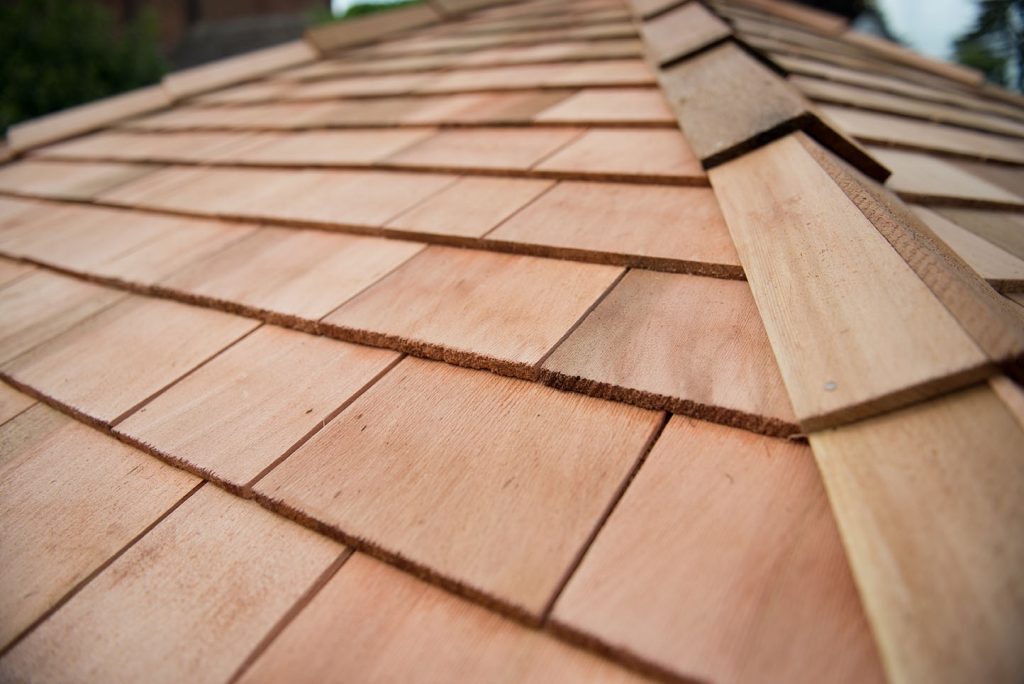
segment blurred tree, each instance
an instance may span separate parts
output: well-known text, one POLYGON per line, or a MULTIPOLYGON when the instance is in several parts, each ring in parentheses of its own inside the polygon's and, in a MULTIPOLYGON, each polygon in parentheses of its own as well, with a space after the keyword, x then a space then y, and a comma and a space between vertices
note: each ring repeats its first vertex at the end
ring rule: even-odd
POLYGON ((962 63, 983 71, 989 80, 1024 92, 1024 0, 980 0, 978 17, 973 28, 958 39, 955 44, 956 58, 962 63))
POLYGON ((166 69, 156 47, 156 22, 151 14, 143 12, 125 28, 118 28, 109 10, 89 0, 5 0, 0 3, 0 131, 16 122, 159 81, 166 69))

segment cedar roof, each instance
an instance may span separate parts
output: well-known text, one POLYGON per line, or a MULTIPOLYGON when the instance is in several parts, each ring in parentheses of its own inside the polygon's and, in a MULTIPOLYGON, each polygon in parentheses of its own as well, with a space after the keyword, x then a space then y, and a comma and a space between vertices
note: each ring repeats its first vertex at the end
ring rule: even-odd
POLYGON ((168 76, 162 84, 11 127, 0 172, 0 671, 3 681, 313 681, 1018 682, 1024 675, 1024 392, 1024 113, 1020 97, 982 84, 981 75, 851 31, 841 18, 781 0, 435 0, 311 31, 305 40, 168 76))

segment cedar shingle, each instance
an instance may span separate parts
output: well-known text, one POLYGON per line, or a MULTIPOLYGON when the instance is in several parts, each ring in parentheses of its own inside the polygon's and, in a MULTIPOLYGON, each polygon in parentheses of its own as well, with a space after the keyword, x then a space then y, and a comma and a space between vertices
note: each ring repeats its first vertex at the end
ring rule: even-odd
POLYGON ((680 131, 661 131, 602 129, 592 129, 538 165, 536 169, 586 177, 591 176, 629 179, 639 178, 695 183, 706 177, 703 169, 680 131))
POLYGON ((0 649, 53 606, 76 585, 138 535, 201 481, 39 404, 0 428, 0 540, 6 560, 0 565, 0 609, 5 618, 0 624, 0 649))
POLYGON ((622 268, 443 247, 430 247, 322 320, 328 328, 341 329, 359 341, 388 341, 391 346, 429 356, 527 377, 533 375, 533 368, 618 277, 622 268))
POLYGON ((409 358, 400 363, 334 420, 254 487, 259 496, 391 555, 531 615, 538 616, 644 448, 659 421, 658 414, 477 371, 409 358))
POLYGON ((173 302, 131 296, 124 299, 3 365, 3 373, 95 420, 111 422, 256 327, 256 322, 227 314, 173 302))
POLYGON ((555 606, 554 621, 598 637, 606 646, 644 657, 686 677, 701 681, 880 682, 885 680, 818 472, 807 447, 674 416, 555 606))

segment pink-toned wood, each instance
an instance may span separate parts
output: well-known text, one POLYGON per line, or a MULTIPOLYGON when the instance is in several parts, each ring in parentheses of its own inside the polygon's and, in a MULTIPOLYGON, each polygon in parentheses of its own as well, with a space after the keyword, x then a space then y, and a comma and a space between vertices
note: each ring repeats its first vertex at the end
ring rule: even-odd
POLYGON ((5 559, 0 565, 0 610, 5 618, 0 623, 0 650, 58 602, 65 594, 128 543, 201 481, 197 478, 167 465, 40 404, 0 428, 0 541, 5 559))
POLYGON ((647 52, 653 62, 659 65, 667 65, 685 58, 695 52, 726 39, 732 35, 731 27, 700 3, 686 3, 641 23, 641 30, 647 52))
POLYGON ((584 123, 646 123, 675 124, 675 117, 660 90, 656 88, 625 88, 621 89, 585 89, 563 101, 546 109, 534 117, 535 122, 575 124, 584 123))
POLYGON ((580 135, 581 130, 575 128, 521 129, 500 129, 452 130, 443 131, 424 141, 388 158, 387 162, 400 165, 437 168, 526 169, 567 144, 580 135))
POLYGON ((116 160, 146 162, 178 162, 201 163, 224 157, 231 157, 234 152, 246 149, 251 143, 252 134, 241 132, 177 132, 157 134, 139 132, 103 131, 96 134, 43 148, 35 153, 34 157, 76 160, 116 160))
POLYGON ((538 616, 630 470, 659 421, 659 414, 477 371, 410 358, 403 361, 255 487, 258 497, 389 555, 532 616, 538 616))
POLYGON ((343 235, 311 230, 260 228, 250 235, 203 261, 198 262, 168 278, 161 286, 203 298, 216 300, 282 316, 313 320, 320 318, 375 282, 423 249, 424 245, 418 243, 343 235))
POLYGON ((0 252, 37 261, 68 270, 150 284, 196 258, 219 249, 251 231, 251 227, 232 227, 208 221, 113 210, 88 206, 69 205, 51 207, 47 215, 15 228, 0 232, 0 252))
POLYGON ((35 399, 24 394, 5 384, 0 383, 0 424, 5 423, 16 416, 35 403, 35 399))
POLYGON ((86 163, 52 162, 27 160, 11 163, 0 168, 0 190, 32 196, 87 200, 105 191, 151 173, 155 167, 146 165, 111 163, 86 163))
POLYGON ((588 653, 567 646, 547 635, 521 626, 364 555, 354 555, 239 680, 240 684, 257 684, 287 681, 299 684, 344 684, 357 681, 372 684, 419 681, 426 682, 476 681, 503 684, 546 681, 611 684, 647 681, 588 653))
POLYGON ((598 258, 603 254, 626 255, 674 262, 677 270, 737 276, 742 273, 737 255, 717 202, 710 189, 609 183, 563 181, 488 235, 488 240, 549 246, 598 258))
POLYGON ((3 373, 95 420, 111 422, 256 327, 257 322, 228 314, 169 301, 130 296, 20 356, 0 366, 3 373))
POLYGON ((469 176, 461 178, 452 185, 388 222, 387 227, 420 232, 468 237, 480 237, 552 187, 554 182, 543 180, 479 177, 469 176))
POLYGON ((671 179, 692 181, 705 178, 705 173, 681 132, 669 130, 647 131, 604 129, 592 129, 578 139, 536 166, 537 170, 584 176, 613 177, 649 177, 653 179, 671 179))
MULTIPOLYGON (((274 80, 262 80, 214 91, 191 99, 190 102, 196 102, 206 104, 238 104, 259 101, 269 101, 283 99, 293 87, 292 83, 274 80)), ((223 117, 226 112, 220 111, 219 115, 223 117)))
POLYGON ((299 100, 333 99, 351 96, 369 96, 398 95, 409 93, 417 87, 430 83, 436 78, 435 72, 361 76, 348 78, 327 80, 296 86, 287 92, 288 99, 299 100))
POLYGON ((0 288, 26 275, 32 271, 33 267, 30 265, 4 259, 0 259, 0 288))
POLYGON ((253 169, 179 168, 159 173, 161 177, 105 195, 104 199, 115 203, 206 215, 239 218, 312 222, 320 224, 347 224, 381 226, 401 212, 433 195, 456 180, 454 176, 438 174, 364 171, 310 171, 253 169))
POLYGON ((327 421, 342 404, 399 358, 394 352, 368 348, 265 325, 134 413, 117 427, 117 432, 196 472, 236 487, 243 487, 308 434, 327 421))
POLYGON ((556 386, 681 413, 770 434, 787 435, 798 431, 796 419, 750 290, 745 282, 632 270, 544 363, 547 380, 556 386))
POLYGON ((30 221, 49 213, 52 205, 42 202, 30 199, 0 196, 0 234, 10 228, 30 221))
POLYGON ((316 131, 285 134, 262 134, 253 138, 249 147, 235 153, 222 155, 222 158, 235 162, 291 165, 304 167, 322 165, 363 164, 373 163, 432 135, 435 130, 428 128, 409 128, 392 130, 316 131))
POLYGON ((212 684, 226 681, 278 621, 343 551, 339 545, 208 484, 204 486, 120 557, 0 661, 0 680, 79 681, 176 683, 183 681, 212 684))
POLYGON ((170 99, 161 86, 151 86, 106 98, 13 125, 7 130, 7 138, 12 150, 24 150, 86 132, 132 116, 158 109, 170 104, 170 99))
POLYGON ((325 318, 323 324, 346 333, 357 341, 382 342, 414 353, 526 377, 534 375, 533 366, 558 342, 622 272, 621 268, 556 260, 431 246, 384 279, 325 318))
POLYGON ((8 361, 72 327, 125 297, 125 293, 39 270, 0 289, 0 361, 8 361))
POLYGON ((313 61, 317 56, 317 50, 305 40, 296 40, 287 43, 246 53, 239 56, 220 60, 204 65, 174 72, 163 79, 163 86, 175 100, 247 80, 289 67, 313 61))
POLYGON ((674 416, 555 606, 554 619, 563 626, 589 634, 610 648, 635 654, 697 681, 882 682, 884 678, 871 635, 815 463, 807 447, 674 416))
POLYGON ((514 89, 524 88, 651 85, 655 83, 655 76, 649 66, 639 59, 594 61, 590 62, 513 66, 455 70, 418 86, 416 91, 427 93, 449 93, 514 89))

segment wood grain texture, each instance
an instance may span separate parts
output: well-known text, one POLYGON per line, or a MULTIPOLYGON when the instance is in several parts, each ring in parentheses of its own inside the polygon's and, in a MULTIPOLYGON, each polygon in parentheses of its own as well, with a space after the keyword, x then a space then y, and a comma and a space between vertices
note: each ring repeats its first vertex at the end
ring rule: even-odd
POLYGON ((1018 290, 1024 287, 1024 261, 940 215, 924 207, 915 207, 914 210, 936 235, 942 240, 982 277, 986 279, 993 287, 1002 292, 1018 290))
POLYGON ((716 200, 710 189, 606 183, 563 181, 486 236, 488 240, 516 244, 544 245, 558 249, 569 257, 581 252, 600 260, 604 254, 620 256, 636 265, 643 265, 647 262, 676 270, 735 277, 741 274, 739 260, 716 200))
POLYGON ((201 481, 39 404, 0 428, 0 541, 5 558, 0 563, 0 611, 5 616, 0 626, 0 650, 51 608, 77 584, 127 544, 201 481))
POLYGON ((553 186, 553 181, 534 179, 491 178, 486 177, 466 176, 434 195, 388 222, 386 227, 433 234, 467 237, 481 237, 553 186))
POLYGON ((563 627, 591 635, 609 648, 652 661, 684 677, 700 681, 883 682, 880 664, 818 472, 806 447, 674 416, 554 607, 554 620, 563 627))
POLYGON ((662 67, 678 62, 693 53, 726 39, 732 35, 732 28, 698 2, 688 2, 677 8, 668 10, 641 24, 641 31, 648 53, 653 61, 662 67))
POLYGON ((33 268, 31 265, 5 259, 0 260, 0 288, 7 285, 32 272, 33 268))
POLYGON ((103 192, 151 173, 156 168, 148 165, 112 163, 79 163, 25 160, 11 163, 0 168, 0 190, 31 196, 78 200, 88 200, 103 192))
POLYGON ((219 60, 200 66, 173 72, 163 78, 163 86, 176 100, 233 84, 249 80, 282 69, 313 61, 317 56, 316 49, 304 40, 297 40, 275 46, 247 52, 239 56, 219 60))
POLYGON ((6 362, 61 333, 125 297, 125 293, 39 270, 0 290, 0 361, 6 362))
POLYGON ((533 119, 538 122, 572 124, 627 124, 632 123, 661 124, 675 124, 675 117, 659 88, 623 88, 619 89, 603 88, 601 89, 584 89, 537 114, 533 119))
POLYGON ((547 129, 517 129, 451 130, 439 132, 426 140, 388 158, 389 163, 400 165, 437 168, 526 169, 579 136, 582 130, 574 128, 551 128, 547 129))
POLYGON ((975 234, 1000 247, 1020 258, 1024 259, 1024 215, 1002 211, 990 211, 942 207, 936 208, 936 212, 975 234))
POLYGON ((846 30, 847 22, 843 17, 825 11, 783 0, 736 0, 736 4, 750 7, 781 19, 791 21, 827 35, 836 35, 846 30))
POLYGON ((810 438, 891 682, 1018 682, 1024 675, 1024 584, 1020 570, 1024 565, 1024 462, 1020 457, 1024 436, 1020 422, 987 384, 835 430, 812 434, 810 438))
POLYGON ((213 161, 245 149, 258 141, 258 136, 243 132, 165 132, 161 134, 104 130, 94 134, 43 148, 34 154, 32 158, 80 161, 94 160, 107 161, 170 162, 200 163, 213 161))
POLYGON ((536 170, 551 172, 583 178, 614 179, 648 179, 658 181, 675 181, 685 184, 703 184, 706 177, 699 160, 694 154, 683 135, 677 131, 642 131, 617 129, 590 129, 580 137, 536 166, 536 170))
POLYGON ((228 314, 169 301, 129 296, 1 366, 0 372, 16 381, 52 398, 91 419, 109 423, 183 375, 257 326, 257 322, 228 314))
POLYGON ((634 15, 642 19, 646 19, 655 16, 687 1, 688 0, 630 0, 629 4, 634 15))
POLYGON ((115 431, 181 465, 235 488, 242 488, 330 417, 346 401, 398 359, 397 353, 363 347, 265 325, 165 392, 119 424, 115 431))
POLYGON ((324 327, 354 341, 380 344, 425 356, 527 378, 535 376, 534 365, 563 337, 623 271, 616 267, 441 247, 430 247, 322 320, 324 327))
MULTIPOLYGON (((579 88, 591 86, 621 87, 654 85, 656 80, 651 68, 641 59, 624 59, 620 60, 604 60, 596 62, 564 63, 553 65, 524 65, 452 70, 434 80, 415 86, 418 93, 452 93, 482 91, 495 91, 532 88, 579 88)), ((632 25, 628 25, 628 37, 634 37, 632 25)))
POLYGON ((367 16, 343 23, 339 22, 308 30, 305 37, 320 51, 330 51, 369 42, 389 34, 430 24, 440 19, 437 11, 428 4, 418 6, 400 8, 376 15, 367 16))
POLYGON ((871 152, 894 173, 886 184, 907 200, 929 204, 992 207, 1024 207, 1024 198, 959 168, 951 163, 939 158, 917 152, 871 148, 871 152))
POLYGON ((567 646, 545 634, 530 630, 357 552, 239 680, 240 684, 280 682, 339 684, 356 681, 367 683, 476 681, 503 684, 561 682, 623 684, 647 681, 601 659, 567 646))
POLYGON ((9 127, 6 138, 12 150, 22 151, 91 131, 134 116, 163 108, 171 103, 171 99, 161 86, 157 85, 137 89, 19 123, 9 127))
POLYGON ((220 155, 220 159, 234 162, 298 166, 305 167, 324 165, 371 164, 430 136, 434 131, 428 128, 417 129, 338 131, 314 131, 283 134, 264 134, 256 137, 242 150, 220 155))
POLYGON ((150 682, 155 684, 179 682, 216 683, 225 681, 281 617, 343 551, 338 544, 208 484, 193 495, 79 592, 76 596, 0 660, 0 678, 10 681, 57 682, 61 681, 150 682))
POLYGON ((979 70, 963 65, 935 59, 922 55, 892 41, 855 30, 848 30, 843 35, 843 39, 847 42, 868 48, 883 57, 963 84, 977 87, 985 83, 985 75, 979 70))
POLYGON ((0 382, 0 426, 24 411, 35 403, 35 399, 26 395, 7 385, 0 382))
POLYGON ((659 423, 659 414, 485 373, 409 358, 400 363, 327 426, 255 486, 256 496, 403 564, 527 616, 537 619, 659 423))
POLYGON ((712 171, 711 178, 763 319, 798 419, 805 429, 816 429, 886 410, 920 397, 940 392, 980 377, 988 359, 945 307, 811 155, 796 136, 789 136, 712 171))
POLYGON ((942 152, 975 159, 988 159, 1024 165, 1024 141, 1017 139, 897 116, 840 107, 822 105, 821 110, 852 136, 867 142, 902 148, 942 152))
POLYGON ((168 278, 160 286, 197 297, 246 307, 282 320, 302 319, 315 321, 363 290, 422 250, 425 246, 418 243, 334 234, 322 231, 262 228, 203 261, 198 262, 168 278))
POLYGON ((832 177, 836 184, 867 218, 942 303, 991 361, 1002 363, 1020 359, 1024 353, 1024 325, 1003 299, 928 228, 914 213, 887 190, 826 152, 802 136, 799 140, 804 147, 832 177))
POLYGON ((561 388, 582 391, 651 408, 663 409, 769 434, 788 435, 798 431, 789 399, 748 285, 742 282, 632 270, 544 363, 545 381, 561 388))

